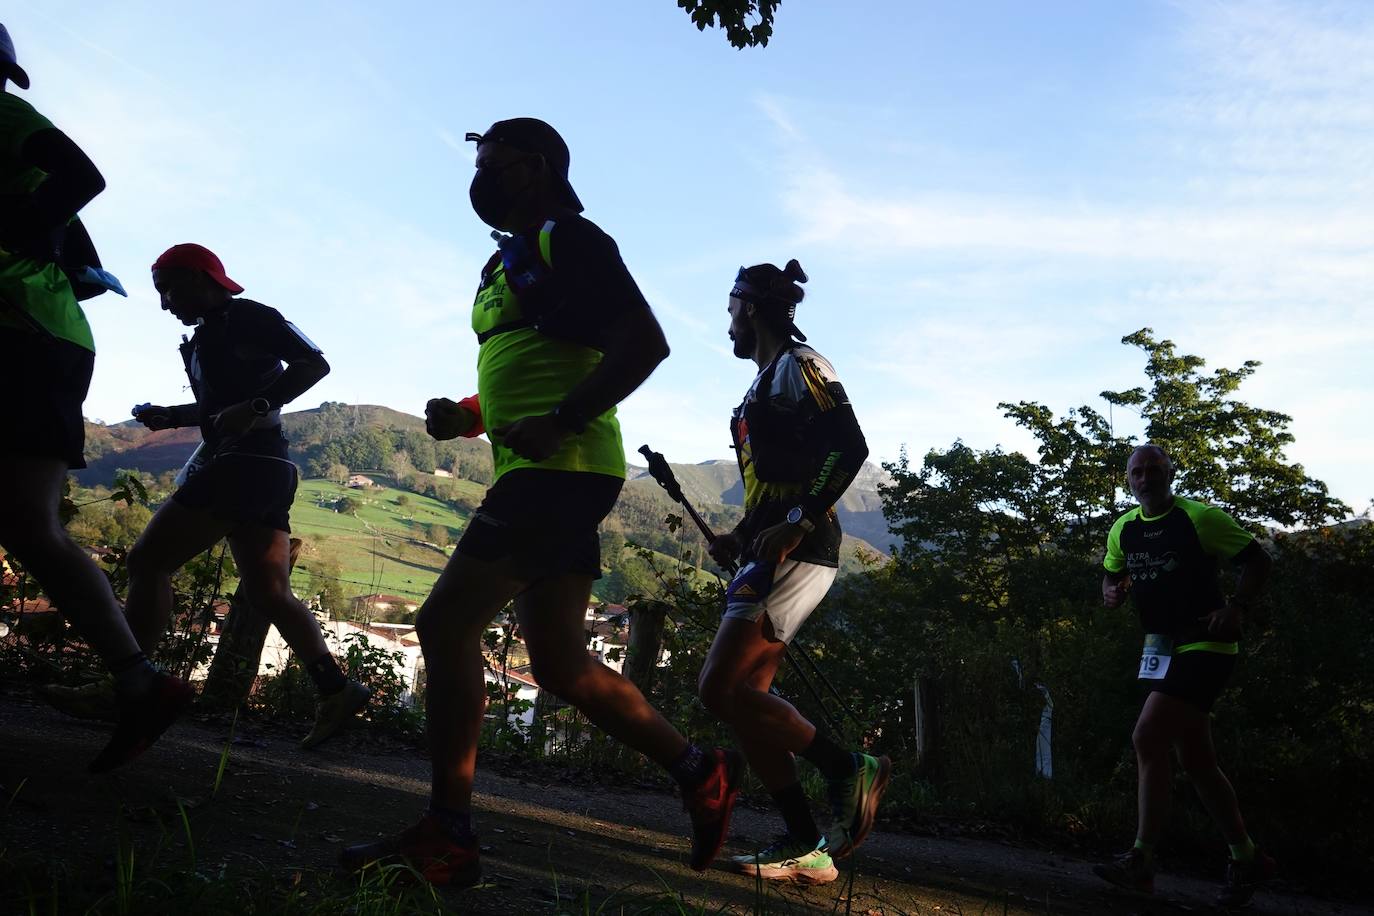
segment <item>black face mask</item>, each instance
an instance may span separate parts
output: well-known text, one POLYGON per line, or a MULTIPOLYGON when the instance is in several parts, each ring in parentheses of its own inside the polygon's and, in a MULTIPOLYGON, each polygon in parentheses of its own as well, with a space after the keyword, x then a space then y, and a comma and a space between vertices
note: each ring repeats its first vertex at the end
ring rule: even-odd
POLYGON ((477 169, 470 187, 470 201, 475 213, 482 221, 498 230, 508 230, 512 228, 508 223, 511 214, 533 186, 533 178, 513 194, 502 186, 502 175, 506 169, 518 163, 508 163, 504 166, 477 169))

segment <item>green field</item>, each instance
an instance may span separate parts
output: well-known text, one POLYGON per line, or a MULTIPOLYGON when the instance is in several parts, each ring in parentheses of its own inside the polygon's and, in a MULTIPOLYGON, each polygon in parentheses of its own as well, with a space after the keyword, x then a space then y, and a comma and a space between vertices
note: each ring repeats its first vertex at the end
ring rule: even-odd
MULTIPOLYGON (((292 535, 303 540, 302 552, 292 576, 292 589, 302 597, 315 591, 311 581, 332 583, 347 597, 379 593, 422 599, 429 593, 470 516, 439 501, 416 493, 386 487, 350 489, 320 478, 301 481, 291 513, 292 535), (429 540, 430 529, 437 524, 449 529, 448 546, 442 548, 429 540), (344 496, 360 504, 355 513, 340 512, 331 507, 344 496)), ((486 487, 480 484, 456 479, 450 481, 464 496, 479 500, 486 487)), ((672 569, 673 561, 665 555, 655 552, 662 569, 672 569)), ((696 575, 703 584, 715 578, 704 570, 696 575)))
MULTIPOLYGON (((450 544, 456 542, 466 524, 468 516, 439 501, 415 493, 389 488, 349 489, 324 479, 310 479, 301 482, 291 514, 292 534, 305 542, 292 581, 293 588, 303 595, 309 587, 310 571, 338 578, 342 593, 352 595, 383 593, 423 599, 436 580, 450 552, 427 542, 431 525, 445 526, 450 532, 450 544), (340 513, 329 507, 346 495, 361 505, 354 513, 340 513)), ((472 489, 472 495, 479 498, 485 487, 468 481, 453 480, 455 487, 472 489)))

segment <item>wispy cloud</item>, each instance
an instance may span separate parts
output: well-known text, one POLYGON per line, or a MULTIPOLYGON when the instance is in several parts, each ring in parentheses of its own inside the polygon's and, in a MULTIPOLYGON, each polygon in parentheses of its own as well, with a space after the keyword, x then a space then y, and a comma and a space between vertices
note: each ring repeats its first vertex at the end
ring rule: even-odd
POLYGON ((1300 439, 1289 455, 1321 473, 1353 482, 1352 457, 1374 447, 1374 434, 1348 421, 1349 391, 1374 396, 1366 366, 1374 331, 1374 11, 1367 7, 1315 7, 1278 4, 1209 3, 1180 5, 1179 51, 1186 64, 1167 91, 1140 104, 1140 142, 1154 145, 1143 169, 1068 201, 1026 188, 990 193, 976 186, 899 186, 827 153, 828 144, 782 100, 765 97, 757 106, 773 126, 786 176, 777 191, 796 227, 797 241, 864 270, 920 274, 915 279, 889 279, 884 296, 864 300, 887 321, 916 301, 947 312, 938 320, 915 319, 906 331, 870 334, 873 357, 863 368, 902 385, 868 421, 886 451, 903 424, 925 424, 979 443, 1016 442, 1020 434, 997 416, 994 402, 1020 396, 1049 401, 1062 410, 1110 385, 1096 379, 1121 333, 1146 324, 1220 366, 1259 357, 1266 365, 1240 395, 1293 414, 1300 439), (1137 190, 1142 186, 1161 190, 1144 205, 1137 190))

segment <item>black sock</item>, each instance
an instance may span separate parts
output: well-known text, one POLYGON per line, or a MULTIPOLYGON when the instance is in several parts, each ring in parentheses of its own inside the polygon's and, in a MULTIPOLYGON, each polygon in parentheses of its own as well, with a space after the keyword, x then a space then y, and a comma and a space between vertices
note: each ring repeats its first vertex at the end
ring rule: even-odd
POLYGON ((329 695, 339 692, 347 685, 347 679, 332 654, 327 653, 318 659, 306 665, 305 670, 321 695, 329 695))
POLYGON ((853 775, 857 767, 857 763, 852 753, 839 747, 818 730, 810 746, 798 755, 814 764, 825 778, 829 780, 842 779, 853 775))
POLYGON ((794 783, 784 788, 770 793, 780 810, 789 836, 794 840, 815 845, 819 843, 821 836, 810 809, 807 797, 799 783, 794 783))
POLYGON ((472 825, 470 812, 453 809, 438 805, 431 800, 428 809, 428 814, 434 817, 445 834, 455 843, 466 844, 473 842, 476 838, 472 825))
POLYGON ((705 781, 715 762, 714 755, 709 754, 695 744, 690 743, 683 753, 672 763, 667 766, 668 773, 684 788, 694 788, 705 781))

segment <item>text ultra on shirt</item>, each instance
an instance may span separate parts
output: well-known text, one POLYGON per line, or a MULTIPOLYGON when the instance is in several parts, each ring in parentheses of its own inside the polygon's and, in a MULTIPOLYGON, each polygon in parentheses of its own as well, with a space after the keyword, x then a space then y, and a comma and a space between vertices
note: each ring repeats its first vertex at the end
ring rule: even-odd
MULTIPOLYGON (((614 240, 587 219, 569 214, 518 235, 517 239, 534 267, 519 291, 507 276, 506 265, 496 256, 489 263, 474 301, 471 327, 479 335, 478 388, 484 425, 489 431, 523 418, 547 414, 599 365, 604 350, 606 329, 622 314, 649 307, 624 264, 614 240)), ((556 454, 539 463, 516 455, 491 434, 495 480, 516 467, 587 472, 625 478, 625 453, 614 407, 589 422, 583 433, 567 436, 556 454)))
MULTIPOLYGON (((76 344, 90 351, 95 350, 91 329, 65 275, 56 264, 10 253, 0 249, 0 295, 11 307, 24 310, 56 337, 76 344)), ((20 152, 33 134, 54 128, 52 123, 24 100, 7 92, 0 92, 0 206, 5 197, 25 195, 33 191, 45 178, 44 172, 23 162, 20 152)), ((7 314, 8 309, 0 308, 0 328, 29 331, 28 325, 20 318, 7 314)))
POLYGON ((1232 559, 1255 539, 1224 511, 1193 500, 1175 497, 1173 507, 1162 515, 1148 518, 1138 506, 1120 517, 1109 532, 1104 568, 1113 573, 1129 572, 1131 582, 1130 595, 1146 632, 1167 635, 1180 644, 1210 641, 1205 625, 1198 619, 1224 606, 1224 597, 1218 580, 1219 561, 1232 559))

